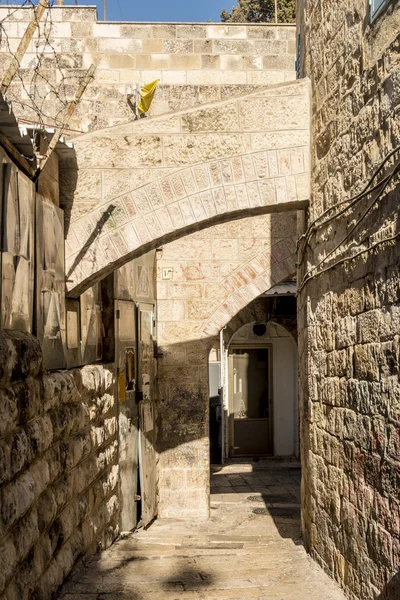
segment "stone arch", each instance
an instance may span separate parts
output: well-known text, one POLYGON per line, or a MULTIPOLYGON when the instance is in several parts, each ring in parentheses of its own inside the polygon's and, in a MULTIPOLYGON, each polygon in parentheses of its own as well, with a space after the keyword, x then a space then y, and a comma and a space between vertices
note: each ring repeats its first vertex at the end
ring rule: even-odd
POLYGON ((248 263, 243 265, 226 279, 223 284, 229 292, 229 296, 217 307, 203 325, 201 331, 201 338, 209 338, 218 334, 221 329, 229 325, 246 307, 251 306, 253 302, 272 287, 294 276, 296 272, 296 237, 287 237, 279 241, 255 258, 251 259, 248 263))
MULTIPOLYGON (((208 418, 209 393, 208 386, 208 359, 210 349, 218 338, 218 332, 234 318, 254 302, 262 303, 260 296, 272 286, 292 276, 295 272, 296 253, 295 222, 287 233, 273 239, 272 243, 250 258, 217 284, 226 292, 225 299, 212 309, 202 321, 194 322, 177 315, 172 322, 167 313, 165 321, 158 320, 159 347, 158 376, 159 400, 158 408, 159 500, 160 514, 166 517, 208 515, 209 489, 208 467, 209 463, 208 418), (182 490, 175 489, 173 481, 177 478, 184 482, 182 490), (171 467, 178 460, 182 468, 171 467)), ((181 297, 179 303, 186 301, 181 297)))
POLYGON ((309 128, 307 104, 307 86, 303 83, 290 83, 197 109, 129 124, 81 136, 75 142, 78 170, 78 183, 72 199, 64 199, 63 206, 73 203, 66 241, 66 270, 69 295, 77 295, 96 281, 140 254, 193 232, 223 222, 260 214, 293 210, 304 208, 309 198, 309 128), (119 170, 122 175, 105 188, 101 182, 119 170), (131 166, 126 172, 118 167, 126 164, 131 166))
POLYGON ((282 315, 274 308, 273 304, 276 299, 273 297, 258 297, 236 314, 226 326, 224 330, 224 341, 226 345, 230 342, 234 335, 238 331, 244 326, 249 323, 263 322, 271 320, 286 329, 297 343, 298 332, 297 323, 297 315, 282 315))

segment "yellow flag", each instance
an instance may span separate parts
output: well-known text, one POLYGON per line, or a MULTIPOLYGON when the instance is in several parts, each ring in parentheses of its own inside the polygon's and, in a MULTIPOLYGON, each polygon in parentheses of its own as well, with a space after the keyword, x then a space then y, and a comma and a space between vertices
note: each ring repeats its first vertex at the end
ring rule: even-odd
POLYGON ((141 92, 141 99, 138 105, 138 108, 141 113, 147 113, 151 106, 158 84, 160 80, 158 79, 154 81, 143 86, 141 92))

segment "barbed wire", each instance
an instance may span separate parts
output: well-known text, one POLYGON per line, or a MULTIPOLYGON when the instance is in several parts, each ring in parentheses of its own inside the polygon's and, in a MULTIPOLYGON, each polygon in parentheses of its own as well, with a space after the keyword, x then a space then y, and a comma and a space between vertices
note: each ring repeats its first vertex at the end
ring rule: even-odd
MULTIPOLYGON (((29 63, 25 56, 19 63, 11 43, 13 36, 9 35, 10 23, 17 23, 21 27, 22 22, 15 19, 15 13, 21 10, 35 9, 39 1, 29 0, 23 0, 20 6, 10 6, 6 16, 0 20, 0 42, 1 54, 8 56, 17 60, 18 68, 13 81, 6 95, 6 99, 11 105, 17 117, 29 119, 34 124, 43 129, 47 126, 58 127, 62 126, 62 118, 80 82, 86 76, 83 71, 82 77, 68 73, 69 69, 62 66, 61 52, 55 47, 53 12, 54 0, 50 0, 49 4, 42 18, 37 24, 37 30, 28 52, 31 57, 29 63)), ((22 31, 18 30, 18 42, 22 37, 22 31)), ((8 7, 0 0, 0 6, 8 7)))

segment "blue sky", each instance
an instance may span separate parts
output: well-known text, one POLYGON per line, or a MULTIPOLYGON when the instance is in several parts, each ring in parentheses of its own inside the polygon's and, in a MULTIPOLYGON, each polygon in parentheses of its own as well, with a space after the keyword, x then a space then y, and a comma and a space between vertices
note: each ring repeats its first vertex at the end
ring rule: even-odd
MULTIPOLYGON (((220 13, 223 8, 231 9, 236 4, 236 0, 107 0, 107 20, 146 21, 206 21, 211 20, 216 22, 220 21, 220 13)), ((84 2, 79 0, 79 5, 88 4, 92 5, 96 4, 98 8, 99 19, 103 19, 103 0, 88 0, 84 2)), ((65 4, 74 4, 74 0, 66 0, 65 4)))

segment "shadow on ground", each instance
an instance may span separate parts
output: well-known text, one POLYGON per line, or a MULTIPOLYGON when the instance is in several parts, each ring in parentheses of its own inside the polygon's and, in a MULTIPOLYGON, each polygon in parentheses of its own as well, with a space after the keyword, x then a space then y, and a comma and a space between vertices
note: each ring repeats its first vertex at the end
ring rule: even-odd
POLYGON ((245 462, 238 460, 230 460, 226 465, 228 469, 237 466, 237 472, 226 472, 226 468, 216 464, 212 467, 211 484, 211 501, 221 494, 240 494, 243 504, 248 504, 248 510, 260 518, 271 517, 281 537, 291 539, 297 544, 301 544, 301 517, 300 494, 301 470, 300 465, 296 462, 283 465, 276 461, 267 459, 255 460, 250 459, 245 462), (246 467, 251 469, 246 472, 246 467))
POLYGON ((161 600, 165 598, 171 598, 184 592, 201 592, 214 584, 215 580, 213 573, 195 569, 189 565, 179 568, 171 567, 171 574, 159 577, 158 563, 162 556, 153 558, 131 557, 117 561, 115 565, 107 568, 102 564, 101 555, 86 561, 67 579, 58 595, 56 596, 57 600, 150 600, 161 600), (152 575, 141 575, 141 566, 145 563, 151 566, 152 575))
POLYGON ((382 592, 376 600, 400 600, 400 570, 387 584, 382 592))

